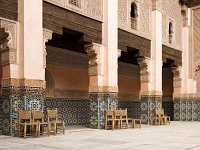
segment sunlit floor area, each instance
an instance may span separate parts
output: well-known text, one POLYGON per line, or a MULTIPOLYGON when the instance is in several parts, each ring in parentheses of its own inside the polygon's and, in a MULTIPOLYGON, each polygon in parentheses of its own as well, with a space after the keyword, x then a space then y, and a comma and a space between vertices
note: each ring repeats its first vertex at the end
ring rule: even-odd
POLYGON ((25 139, 21 138, 4 136, 0 136, 0 150, 30 150, 28 149, 37 150, 63 150, 61 149, 70 150, 200 150, 200 122, 171 122, 170 125, 157 126, 143 125, 141 129, 137 128, 133 129, 133 128, 117 130, 101 130, 85 128, 80 126, 80 128, 77 127, 75 128, 72 127, 67 129, 65 135, 60 134, 55 136, 51 135, 50 137, 44 136, 37 138, 29 138, 25 139))

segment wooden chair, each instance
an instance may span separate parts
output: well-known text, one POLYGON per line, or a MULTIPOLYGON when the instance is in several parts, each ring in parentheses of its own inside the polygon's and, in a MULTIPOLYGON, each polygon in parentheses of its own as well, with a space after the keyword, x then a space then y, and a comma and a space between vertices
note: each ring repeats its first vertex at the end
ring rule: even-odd
POLYGON ((113 131, 114 129, 114 110, 106 110, 105 113, 106 120, 105 121, 105 129, 112 128, 113 131))
POLYGON ((156 109, 155 111, 155 115, 152 119, 151 117, 151 124, 154 125, 161 125, 161 120, 162 122, 160 114, 160 109, 156 109))
POLYGON ((38 126, 38 124, 33 122, 32 121, 32 112, 30 111, 24 111, 20 110, 19 112, 18 123, 18 137, 21 137, 21 133, 23 133, 23 137, 26 138, 27 134, 29 136, 33 136, 33 135, 37 136, 38 126), (28 126, 29 128, 29 134, 28 131, 28 126), (24 128, 21 128, 22 127, 24 128))
POLYGON ((167 123, 170 124, 170 117, 165 115, 164 114, 164 109, 161 109, 160 111, 161 119, 163 120, 163 124, 165 124, 166 126, 167 123))
POLYGON ((128 120, 127 109, 123 110, 120 110, 120 119, 121 123, 120 124, 120 128, 125 128, 123 127, 128 128, 128 120))
POLYGON ((33 122, 38 124, 38 133, 37 131, 38 137, 43 134, 46 133, 47 133, 48 137, 50 134, 50 132, 49 125, 50 127, 49 123, 44 121, 44 115, 43 110, 39 111, 33 111, 32 113, 33 117, 32 115, 33 119, 33 122))
POLYGON ((53 132, 55 136, 57 133, 59 132, 57 131, 62 131, 63 134, 65 134, 65 125, 64 121, 58 120, 58 110, 56 109, 54 110, 47 110, 47 115, 49 126, 49 131, 50 133, 53 132), (52 124, 53 126, 53 131, 52 128, 52 124))
POLYGON ((116 126, 119 130, 121 127, 121 110, 114 110, 114 120, 115 128, 116 126))

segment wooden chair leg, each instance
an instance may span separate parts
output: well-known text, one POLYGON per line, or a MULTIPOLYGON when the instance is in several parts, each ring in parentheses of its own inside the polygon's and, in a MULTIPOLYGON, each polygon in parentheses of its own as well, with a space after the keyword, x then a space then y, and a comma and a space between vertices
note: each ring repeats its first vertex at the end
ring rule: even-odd
POLYGON ((57 127, 56 121, 54 124, 54 135, 56 135, 57 130, 56 125, 57 127))
POLYGON ((63 120, 63 136, 65 133, 65 124, 63 120))
POLYGON ((21 125, 19 123, 18 128, 18 137, 21 137, 21 125))
POLYGON ((38 132, 38 138, 40 135, 40 130, 41 126, 42 125, 38 124, 38 130, 37 134, 38 132))
POLYGON ((26 131, 27 133, 26 129, 27 131, 27 126, 25 122, 24 129, 24 140, 26 137, 26 131))

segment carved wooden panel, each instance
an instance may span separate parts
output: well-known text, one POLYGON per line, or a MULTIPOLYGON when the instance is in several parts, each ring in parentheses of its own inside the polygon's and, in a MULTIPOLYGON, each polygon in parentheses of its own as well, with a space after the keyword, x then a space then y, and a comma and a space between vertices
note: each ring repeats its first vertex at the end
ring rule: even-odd
POLYGON ((129 47, 134 48, 139 50, 140 56, 150 57, 151 49, 151 41, 142 37, 138 36, 126 31, 119 29, 118 30, 118 48, 122 50, 122 51, 126 51, 128 46, 129 47))
POLYGON ((61 34, 62 32, 62 28, 66 28, 77 31, 83 33, 84 33, 83 40, 84 41, 90 42, 99 43, 101 44, 102 40, 102 23, 98 21, 92 19, 73 12, 65 9, 63 9, 52 4, 45 2, 43 4, 43 17, 44 23, 43 21, 44 27, 45 28, 51 30, 55 33, 57 33, 61 34))

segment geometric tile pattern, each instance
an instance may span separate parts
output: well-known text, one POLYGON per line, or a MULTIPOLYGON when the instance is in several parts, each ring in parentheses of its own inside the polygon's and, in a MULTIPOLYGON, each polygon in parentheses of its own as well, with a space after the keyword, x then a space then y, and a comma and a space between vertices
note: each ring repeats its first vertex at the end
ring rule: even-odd
POLYGON ((165 101, 167 102, 162 102, 162 107, 164 110, 164 114, 168 116, 170 116, 170 120, 174 121, 172 120, 174 120, 173 117, 174 119, 173 105, 173 101, 165 101))
POLYGON ((44 101, 44 111, 46 114, 46 110, 49 109, 53 109, 57 108, 59 113, 59 118, 65 121, 66 125, 78 125, 89 124, 90 114, 90 101, 87 99, 54 99, 47 99, 47 97, 44 101))
POLYGON ((177 97, 175 98, 174 99, 174 120, 177 121, 200 121, 200 99, 197 97, 177 97))
POLYGON ((137 119, 138 117, 138 120, 141 116, 141 102, 132 101, 120 100, 122 99, 118 100, 118 108, 125 109, 127 108, 128 116, 129 118, 133 118, 137 119))
POLYGON ((155 112, 156 108, 162 108, 162 96, 158 95, 142 95, 141 98, 141 122, 144 124, 148 124, 150 123, 150 119, 153 117, 154 117, 155 112))
POLYGON ((103 129, 105 126, 105 110, 114 109, 116 109, 118 106, 118 93, 104 92, 106 93, 90 93, 90 127, 93 128, 103 129))
POLYGON ((3 112, 2 103, 3 105, 2 97, 0 97, 0 136, 2 134, 3 126, 3 112))
POLYGON ((2 126, 3 126, 2 130, 2 134, 6 135, 17 136, 18 122, 18 110, 25 110, 36 109, 34 110, 42 109, 43 105, 43 99, 44 99, 42 94, 44 90, 43 88, 39 87, 24 87, 26 86, 19 87, 15 87, 11 86, 13 87, 2 87, 2 109, 3 121, 2 126))

